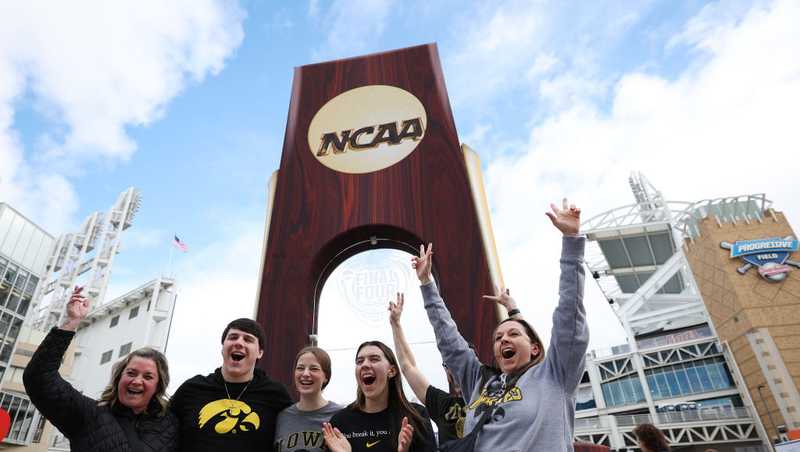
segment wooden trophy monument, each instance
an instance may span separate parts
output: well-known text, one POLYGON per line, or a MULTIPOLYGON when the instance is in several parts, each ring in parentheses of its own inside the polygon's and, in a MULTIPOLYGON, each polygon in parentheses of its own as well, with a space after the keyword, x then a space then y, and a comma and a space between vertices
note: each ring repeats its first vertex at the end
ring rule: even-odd
POLYGON ((295 70, 280 168, 271 181, 257 315, 266 332, 265 355, 259 365, 277 380, 290 384, 294 355, 308 342, 316 321, 318 301, 324 281, 338 264, 357 253, 378 247, 395 248, 417 255, 420 243, 434 242, 434 274, 444 298, 465 339, 475 344, 482 359, 492 359, 491 333, 497 322, 498 311, 480 297, 493 291, 493 283, 501 284, 477 157, 467 147, 460 147, 435 43, 388 52, 304 66, 295 70))

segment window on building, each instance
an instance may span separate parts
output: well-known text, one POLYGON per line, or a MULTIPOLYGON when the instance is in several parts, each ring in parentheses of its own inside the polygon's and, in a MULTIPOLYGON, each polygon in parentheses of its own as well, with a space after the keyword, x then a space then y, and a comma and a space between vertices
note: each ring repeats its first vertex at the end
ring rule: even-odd
POLYGON ((688 362, 678 363, 654 369, 649 369, 645 371, 649 387, 654 400, 657 400, 731 388, 734 386, 729 370, 722 357, 714 357, 688 362))
POLYGON ((112 328, 116 326, 119 322, 119 315, 112 317, 110 321, 110 328, 112 328))
POLYGON ((14 285, 14 289, 20 292, 22 292, 24 289, 27 282, 28 276, 29 275, 26 271, 20 270, 18 273, 18 275, 14 285))
POLYGON ((586 385, 579 387, 576 396, 576 410, 581 410, 592 409, 596 408, 596 403, 593 392, 591 386, 586 385))
POLYGON ((132 341, 121 346, 119 352, 119 356, 120 358, 130 353, 132 346, 132 341))
POLYGON ((0 337, 2 337, 6 335, 6 331, 10 326, 12 321, 12 317, 11 315, 7 313, 3 313, 0 317, 0 337))
POLYGON ((620 406, 644 402, 645 401, 644 392, 636 374, 635 374, 604 383, 601 386, 604 398, 607 406, 620 406))
POLYGON ((9 296, 11 292, 10 286, 7 285, 3 283, 3 280, 0 280, 0 306, 5 306, 6 303, 9 296))
POLYGON ((139 310, 139 306, 135 306, 137 307, 134 307, 130 310, 129 319, 133 319, 133 318, 137 317, 139 310))
POLYGON ((5 339, 14 341, 18 336, 24 320, 17 318, 16 317, 13 321, 8 333, 5 339))
POLYGON ((43 433, 45 425, 46 419, 44 416, 40 416, 37 425, 34 436, 32 440, 32 443, 40 443, 43 433))
POLYGON ((12 264, 10 264, 7 269, 7 271, 4 276, 3 279, 5 283, 9 286, 13 286, 17 271, 18 270, 16 266, 12 264))
POLYGON ((16 311, 17 308, 21 297, 15 292, 12 292, 11 296, 9 297, 8 302, 6 306, 10 311, 16 311))
POLYGON ((100 365, 104 364, 108 362, 112 359, 113 351, 114 350, 109 350, 105 352, 101 355, 100 365))
POLYGON ((17 310, 17 313, 24 317, 26 315, 30 305, 31 300, 31 296, 26 294, 24 294, 19 304, 19 306, 17 310))
POLYGON ((32 275, 31 275, 29 279, 25 288, 25 293, 32 296, 34 293, 39 280, 36 276, 32 275))

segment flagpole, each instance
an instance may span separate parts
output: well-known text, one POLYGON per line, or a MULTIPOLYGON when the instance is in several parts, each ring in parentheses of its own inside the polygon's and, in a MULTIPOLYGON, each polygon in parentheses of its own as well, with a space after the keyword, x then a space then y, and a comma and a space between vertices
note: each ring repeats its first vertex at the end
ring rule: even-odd
POLYGON ((169 278, 173 278, 171 271, 172 262, 174 249, 175 248, 174 244, 171 243, 169 248, 170 248, 168 263, 167 272, 167 277, 169 278))

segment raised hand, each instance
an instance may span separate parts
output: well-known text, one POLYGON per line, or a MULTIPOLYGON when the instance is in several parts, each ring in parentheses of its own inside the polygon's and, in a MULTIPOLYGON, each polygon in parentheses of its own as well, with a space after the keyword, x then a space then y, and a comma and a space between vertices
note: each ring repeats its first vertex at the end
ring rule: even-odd
POLYGON ((497 303, 501 305, 508 311, 518 308, 516 302, 512 296, 510 296, 510 289, 506 288, 502 288, 498 289, 495 285, 495 295, 482 295, 484 300, 493 302, 497 303))
POLYGON ((66 330, 75 331, 83 319, 87 316, 89 309, 89 301, 85 296, 81 294, 83 287, 76 286, 71 295, 65 310, 66 318, 61 328, 66 330))
POLYGON ((426 284, 432 280, 432 243, 429 243, 427 249, 427 251, 423 243, 420 246, 419 256, 412 257, 412 267, 415 269, 421 284, 426 284))
POLYGON ((553 212, 546 212, 546 214, 556 228, 560 230, 565 235, 578 235, 580 224, 580 209, 573 204, 568 204, 567 198, 563 198, 562 203, 562 208, 560 209, 554 204, 549 204, 553 212))
POLYGON ((332 452, 351 452, 352 450, 351 445, 338 428, 333 427, 330 423, 324 421, 322 431, 324 440, 328 448, 332 452))
POLYGON ((396 325, 400 325, 400 319, 402 314, 404 302, 404 294, 399 292, 398 292, 396 296, 396 301, 390 301, 388 309, 390 313, 390 320, 391 324, 396 325))
POLYGON ((413 434, 414 430, 413 426, 409 423, 407 417, 403 417, 401 430, 398 436, 398 452, 408 452, 413 438, 413 434))

